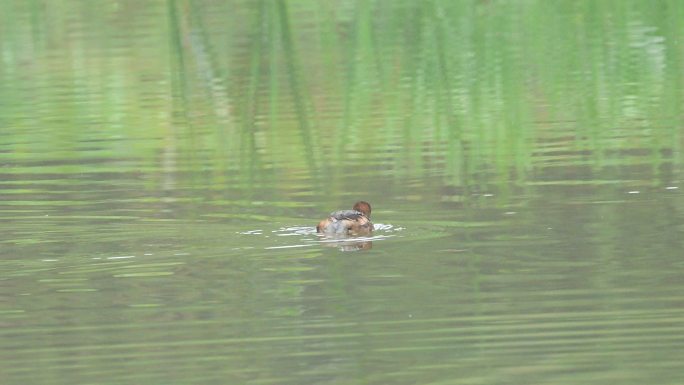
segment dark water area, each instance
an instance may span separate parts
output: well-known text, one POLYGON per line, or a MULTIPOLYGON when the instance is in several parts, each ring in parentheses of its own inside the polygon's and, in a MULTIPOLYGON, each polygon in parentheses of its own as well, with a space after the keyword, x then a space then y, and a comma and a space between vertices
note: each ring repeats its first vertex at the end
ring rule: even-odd
POLYGON ((684 382, 683 137, 684 3, 677 1, 318 1, 141 2, 100 0, 89 2, 1 2, 0 15, 0 384, 234 383, 239 384, 677 384, 684 382), (371 236, 329 240, 315 233, 315 224, 333 210, 347 209, 360 198, 372 202, 375 230, 371 236))

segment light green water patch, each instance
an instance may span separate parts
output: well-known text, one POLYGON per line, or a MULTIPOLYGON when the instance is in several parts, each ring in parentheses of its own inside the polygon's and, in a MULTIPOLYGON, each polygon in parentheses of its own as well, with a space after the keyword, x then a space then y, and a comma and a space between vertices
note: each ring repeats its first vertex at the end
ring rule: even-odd
POLYGON ((684 6, 681 1, 453 1, 369 0, 326 2, 303 0, 208 2, 32 2, 0 1, 0 33, 3 37, 0 73, 0 278, 2 282, 0 371, 6 383, 76 384, 187 383, 286 384, 332 383, 337 384, 673 384, 681 382, 682 342, 682 232, 684 222, 682 132, 684 6), (372 202, 375 231, 370 237, 327 239, 315 233, 315 224, 333 210, 349 209, 358 199, 372 202))

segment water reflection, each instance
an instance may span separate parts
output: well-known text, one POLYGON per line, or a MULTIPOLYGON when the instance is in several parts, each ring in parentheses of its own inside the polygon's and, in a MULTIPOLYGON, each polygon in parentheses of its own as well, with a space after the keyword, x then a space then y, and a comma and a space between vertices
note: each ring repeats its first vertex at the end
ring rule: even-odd
POLYGON ((335 248, 341 251, 351 251, 368 250, 373 247, 373 241, 385 241, 398 235, 396 233, 405 229, 402 227, 397 227, 390 224, 375 224, 373 236, 360 237, 356 236, 336 235, 332 235, 317 233, 316 228, 309 226, 296 226, 282 227, 275 230, 268 231, 260 230, 249 230, 238 232, 238 234, 245 235, 259 236, 252 240, 250 248, 259 247, 259 245, 265 243, 263 238, 270 238, 269 233, 276 237, 285 237, 285 241, 278 241, 279 245, 273 246, 266 246, 265 249, 282 249, 316 247, 324 247, 335 248))
POLYGON ((681 257, 684 214, 682 137, 684 2, 594 1, 302 1, 32 2, 9 0, 0 4, 0 29, 3 35, 0 98, 0 370, 7 383, 230 383, 260 384, 357 383, 380 384, 450 383, 657 384, 679 383, 684 359, 684 266, 681 257), (344 207, 360 195, 381 206, 373 237, 335 239, 319 236, 310 223, 329 207, 344 207))
POLYGON ((344 239, 343 237, 321 236, 326 239, 322 241, 321 240, 321 244, 328 247, 336 248, 341 251, 352 251, 369 250, 373 247, 373 242, 367 239, 344 239))

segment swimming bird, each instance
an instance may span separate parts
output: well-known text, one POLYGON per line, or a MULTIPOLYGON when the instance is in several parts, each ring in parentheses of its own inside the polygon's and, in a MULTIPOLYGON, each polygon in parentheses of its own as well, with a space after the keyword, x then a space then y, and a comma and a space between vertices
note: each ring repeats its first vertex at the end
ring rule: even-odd
POLYGON ((327 218, 320 221, 316 228, 317 232, 332 235, 368 235, 372 233, 373 229, 373 225, 370 220, 371 208, 370 203, 363 201, 359 201, 354 204, 352 210, 343 210, 332 212, 327 218))

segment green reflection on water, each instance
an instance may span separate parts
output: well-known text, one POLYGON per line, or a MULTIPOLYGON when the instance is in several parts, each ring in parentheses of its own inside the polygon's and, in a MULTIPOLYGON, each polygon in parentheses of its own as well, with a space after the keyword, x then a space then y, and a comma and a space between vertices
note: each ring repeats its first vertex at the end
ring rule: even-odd
POLYGON ((136 2, 99 0, 84 2, 0 1, 0 277, 1 371, 11 383, 473 383, 677 383, 681 374, 683 321, 681 168, 684 5, 679 1, 335 1, 136 2), (346 208, 359 197, 373 201, 377 229, 372 250, 339 254, 339 245, 321 244, 311 229, 318 218, 333 209, 346 208))
MULTIPOLYGON (((642 150, 639 161, 651 166, 653 179, 661 176, 660 167, 679 154, 682 95, 681 47, 675 43, 683 30, 677 18, 682 14, 680 2, 551 2, 400 2, 364 1, 334 7, 316 2, 251 2, 214 5, 169 0, 166 14, 151 4, 135 10, 111 5, 107 11, 112 19, 130 14, 130 34, 119 33, 114 20, 80 17, 72 35, 65 31, 70 22, 59 19, 46 24, 43 19, 70 8, 50 7, 46 10, 11 2, 6 5, 5 20, 28 18, 29 24, 6 22, 3 111, 4 126, 17 127, 6 147, 14 160, 22 153, 34 158, 75 157, 83 151, 74 145, 101 138, 96 154, 152 160, 162 148, 181 160, 180 167, 209 167, 212 178, 226 178, 226 172, 242 181, 283 183, 268 176, 285 165, 314 179, 325 172, 327 182, 340 188, 356 158, 369 159, 358 167, 390 171, 397 178, 416 177, 439 170, 447 185, 472 186, 480 182, 524 182, 545 166, 545 155, 576 153, 597 174, 623 158, 622 152, 642 150), (149 51, 151 40, 136 37, 156 28, 169 34, 169 42, 149 51), (83 32, 98 23, 102 25, 95 37, 83 32), (156 15, 144 22, 136 19, 146 14, 156 15), (32 129, 40 121, 44 129, 32 129)), ((88 14, 92 5, 72 5, 74 11, 88 14)))

